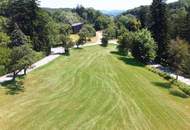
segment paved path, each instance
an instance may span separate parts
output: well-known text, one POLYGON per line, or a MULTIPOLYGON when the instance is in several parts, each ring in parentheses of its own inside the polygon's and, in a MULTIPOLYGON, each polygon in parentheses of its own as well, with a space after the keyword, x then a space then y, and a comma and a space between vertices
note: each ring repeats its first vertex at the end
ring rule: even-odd
MULTIPOLYGON (((151 65, 149 66, 160 70, 161 71, 166 73, 170 75, 171 77, 176 78, 176 74, 168 69, 169 68, 166 68, 158 64, 156 65, 151 65)), ((190 85, 190 79, 186 78, 182 76, 179 76, 178 79, 179 81, 188 85, 190 85)))
MULTIPOLYGON (((61 53, 64 53, 64 48, 60 47, 56 47, 58 48, 52 48, 51 50, 52 54, 46 57, 35 63, 28 69, 27 68, 27 73, 28 73, 48 63, 54 60, 58 57, 59 57, 61 53)), ((12 80, 12 74, 10 73, 11 74, 7 74, 1 77, 0 78, 0 83, 1 83, 12 80)), ((24 71, 21 71, 19 74, 19 75, 23 75, 24 73, 24 71)))

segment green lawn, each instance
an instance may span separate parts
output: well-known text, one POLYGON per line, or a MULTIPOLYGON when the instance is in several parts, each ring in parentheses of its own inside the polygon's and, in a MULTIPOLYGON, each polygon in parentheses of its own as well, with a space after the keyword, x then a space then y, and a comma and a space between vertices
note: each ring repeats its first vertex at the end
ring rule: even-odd
POLYGON ((169 83, 153 73, 144 68, 141 64, 132 59, 120 56, 115 52, 116 50, 114 46, 110 46, 107 48, 103 48, 99 46, 94 46, 78 50, 72 50, 71 56, 67 57, 63 56, 51 63, 29 74, 24 80, 24 88, 18 89, 11 88, 10 85, 4 85, 5 88, 1 87, 0 92, 0 129, 3 130, 190 130, 190 99, 184 99, 170 95, 168 91, 169 83))

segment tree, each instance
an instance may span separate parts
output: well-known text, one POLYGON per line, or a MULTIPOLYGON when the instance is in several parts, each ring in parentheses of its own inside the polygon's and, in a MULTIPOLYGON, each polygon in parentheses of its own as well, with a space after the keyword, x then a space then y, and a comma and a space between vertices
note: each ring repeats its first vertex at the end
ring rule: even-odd
POLYGON ((87 36, 85 32, 81 31, 79 33, 79 39, 77 43, 76 44, 78 49, 80 47, 78 46, 85 44, 87 40, 87 36))
POLYGON ((150 18, 149 14, 150 16, 149 11, 149 7, 145 6, 141 6, 139 10, 139 13, 138 17, 141 23, 142 28, 146 28, 147 27, 148 29, 149 25, 149 20, 150 20, 149 16, 150 18))
POLYGON ((0 15, 1 15, 5 16, 7 7, 8 5, 9 0, 1 0, 0 3, 0 15))
POLYGON ((27 44, 28 40, 28 38, 20 29, 16 23, 15 26, 15 27, 12 33, 11 34, 11 42, 9 46, 11 47, 18 46, 22 45, 27 44))
POLYGON ((52 16, 56 22, 58 22, 64 24, 71 24, 80 22, 82 20, 80 16, 75 12, 73 12, 70 10, 65 10, 67 9, 63 10, 65 9, 62 9, 58 10, 52 14, 52 16))
POLYGON ((73 45, 74 47, 74 44, 71 39, 68 35, 61 35, 61 40, 62 46, 63 46, 65 50, 65 54, 68 55, 69 55, 69 47, 70 49, 73 45))
POLYGON ((7 66, 8 70, 8 72, 13 72, 13 79, 14 81, 16 77, 21 70, 24 70, 24 74, 26 74, 27 69, 34 61, 35 54, 33 50, 28 46, 30 45, 24 45, 17 47, 13 47, 12 52, 11 50, 10 62, 7 66))
POLYGON ((117 36, 117 27, 114 25, 112 24, 108 26, 108 28, 103 31, 103 35, 105 35, 106 36, 108 40, 113 39, 115 39, 117 36))
POLYGON ((7 11, 7 15, 10 19, 9 27, 8 32, 11 33, 14 31, 14 27, 12 27, 12 25, 17 24, 19 28, 23 33, 24 34, 31 39, 34 51, 41 51, 45 52, 46 55, 50 54, 51 50, 51 46, 54 42, 55 38, 54 37, 54 25, 52 21, 53 21, 49 14, 43 10, 38 7, 38 0, 13 0, 15 1, 10 1, 8 7, 7 11))
POLYGON ((128 53, 130 51, 134 57, 142 62, 146 63, 154 61, 156 54, 157 46, 153 38, 152 37, 151 33, 146 29, 143 29, 136 32, 127 32, 121 36, 120 36, 119 40, 119 44, 120 44, 118 48, 120 49, 118 50, 125 53, 126 52, 128 53))
POLYGON ((109 17, 105 16, 100 16, 96 19, 95 24, 95 29, 98 30, 102 30, 107 28, 110 22, 111 21, 109 17))
POLYGON ((175 69, 176 73, 176 80, 178 80, 178 76, 180 72, 182 72, 183 69, 185 65, 186 61, 189 57, 190 56, 189 49, 190 49, 188 44, 185 40, 181 40, 178 36, 176 39, 177 40, 171 40, 171 42, 168 46, 168 50, 169 56, 168 60, 170 64, 174 71, 175 69))
POLYGON ((9 64, 10 60, 10 56, 11 50, 8 48, 0 46, 0 57, 1 61, 0 59, 0 65, 5 66, 8 64, 9 64))
POLYGON ((189 38, 190 34, 190 6, 187 11, 187 14, 184 20, 183 18, 184 21, 181 23, 183 25, 181 30, 180 33, 181 31, 180 36, 189 42, 190 42, 190 36, 189 38))
POLYGON ((80 31, 79 34, 79 39, 76 45, 77 45, 77 48, 79 48, 79 46, 85 44, 87 41, 87 39, 96 35, 96 32, 94 28, 90 25, 84 25, 80 31))
POLYGON ((2 46, 6 47, 10 42, 11 41, 10 38, 6 33, 0 32, 0 46, 2 46))
POLYGON ((103 47, 107 47, 109 39, 107 34, 103 34, 103 36, 101 40, 102 44, 103 47))
POLYGON ((134 38, 131 51, 133 56, 139 60, 145 63, 151 62, 154 61, 154 60, 156 56, 157 46, 151 34, 151 32, 146 29, 141 29, 143 30, 140 30, 134 33, 134 38))
POLYGON ((0 16, 0 29, 2 32, 6 32, 7 30, 7 25, 8 19, 6 17, 0 16))
POLYGON ((170 24, 170 26, 168 26, 169 38, 174 39, 178 36, 183 37, 181 38, 185 38, 184 34, 186 29, 187 28, 186 23, 187 12, 185 8, 182 7, 180 8, 173 13, 170 13, 170 18, 169 16, 168 20, 170 24))
POLYGON ((119 36, 118 40, 119 46, 118 45, 119 52, 123 53, 127 53, 127 55, 129 51, 131 51, 132 46, 134 38, 134 33, 132 32, 127 31, 124 33, 120 36, 119 36))
POLYGON ((157 44, 158 44, 157 59, 158 62, 165 62, 167 58, 167 53, 166 55, 167 49, 166 51, 168 39, 167 28, 167 16, 166 5, 165 1, 167 0, 153 0, 153 2, 151 6, 151 9, 152 23, 153 21, 152 25, 151 30, 153 34, 153 36, 157 44))
POLYGON ((81 32, 85 33, 86 34, 86 38, 87 36, 88 38, 96 36, 96 31, 93 27, 93 26, 89 24, 85 24, 80 31, 81 32))
POLYGON ((71 34, 72 30, 72 28, 70 24, 61 24, 59 28, 60 28, 60 32, 58 33, 62 34, 67 35, 71 34))
POLYGON ((88 23, 93 24, 94 24, 96 20, 98 17, 103 15, 101 12, 96 10, 92 8, 84 8, 83 6, 79 5, 80 6, 76 6, 78 7, 72 11, 75 12, 77 12, 78 15, 88 23))
POLYGON ((47 13, 42 10, 40 10, 39 12, 38 10, 37 20, 35 22, 36 28, 35 26, 34 34, 32 38, 32 42, 34 50, 38 51, 42 51, 45 52, 46 55, 49 55, 51 52, 51 47, 54 39, 54 35, 52 30, 54 29, 51 22, 52 22, 52 21, 51 17, 47 13))
MULTIPOLYGON (((17 23, 17 24, 24 34, 27 35, 32 36, 34 31, 35 25, 34 21, 38 20, 37 19, 37 12, 39 11, 38 4, 38 0, 10 0, 8 6, 6 13, 9 18, 10 18, 13 23, 17 23)), ((12 30, 11 31, 12 33, 12 30)))
POLYGON ((136 31, 140 29, 141 25, 140 21, 134 16, 132 15, 122 15, 120 16, 118 21, 127 29, 130 31, 136 31))
POLYGON ((6 69, 6 65, 9 64, 10 60, 10 54, 11 50, 9 48, 2 46, 0 46, 0 75, 1 75, 5 74, 7 70, 6 69))

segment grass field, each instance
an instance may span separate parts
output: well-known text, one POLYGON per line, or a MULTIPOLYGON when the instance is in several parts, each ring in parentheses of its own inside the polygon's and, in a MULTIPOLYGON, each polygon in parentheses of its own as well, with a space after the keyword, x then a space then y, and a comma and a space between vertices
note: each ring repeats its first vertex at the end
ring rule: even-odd
POLYGON ((18 89, 14 89, 5 85, 0 90, 0 130, 190 130, 190 99, 184 99, 170 95, 168 91, 169 83, 153 73, 144 68, 142 64, 140 64, 133 59, 128 58, 118 55, 114 46, 110 46, 107 48, 103 48, 99 46, 95 46, 72 51, 71 56, 67 57, 62 56, 53 62, 29 74, 24 80, 23 88, 18 89))

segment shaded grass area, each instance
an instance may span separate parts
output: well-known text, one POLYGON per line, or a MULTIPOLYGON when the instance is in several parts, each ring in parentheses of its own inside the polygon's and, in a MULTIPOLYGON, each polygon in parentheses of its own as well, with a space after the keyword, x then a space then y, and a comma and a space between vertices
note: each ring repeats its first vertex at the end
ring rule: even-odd
POLYGON ((118 59, 129 65, 141 67, 145 67, 145 65, 137 60, 129 56, 125 56, 127 55, 117 51, 112 51, 111 54, 114 54, 118 56, 118 59))
POLYGON ((149 70, 157 74, 169 82, 165 83, 161 82, 155 82, 151 83, 154 84, 154 85, 159 87, 168 89, 168 92, 173 95, 176 96, 183 98, 188 98, 190 94, 190 87, 186 85, 182 84, 178 82, 172 77, 167 74, 155 69, 148 67, 144 66, 146 65, 142 63, 135 59, 131 56, 128 56, 124 53, 122 53, 118 51, 112 51, 111 54, 114 54, 118 56, 119 57, 117 58, 121 60, 128 65, 130 65, 140 67, 145 67, 149 70))
POLYGON ((176 80, 176 79, 172 77, 168 74, 159 70, 160 69, 156 69, 148 66, 146 68, 150 71, 158 75, 169 82, 170 86, 169 90, 172 95, 178 96, 183 98, 187 98, 190 97, 190 86, 186 85, 188 84, 181 83, 181 82, 176 80))
POLYGON ((134 59, 117 54, 115 46, 108 46, 106 49, 99 46, 94 46, 77 50, 72 48, 70 57, 62 56, 49 64, 36 70, 29 74, 26 78, 22 80, 21 87, 23 91, 17 91, 20 93, 13 95, 4 93, 6 84, 0 88, 0 127, 4 130, 34 130, 38 129, 49 130, 104 130, 177 130, 188 130, 190 127, 190 114, 189 110, 190 106, 190 100, 176 97, 169 94, 170 83, 157 75, 144 68, 144 66, 134 59))
POLYGON ((24 81, 24 76, 20 76, 16 79, 18 80, 12 81, 8 81, 1 84, 1 88, 2 86, 5 90, 6 88, 6 90, 5 94, 10 95, 14 95, 18 94, 22 92, 24 92, 24 86, 23 79, 24 81))

